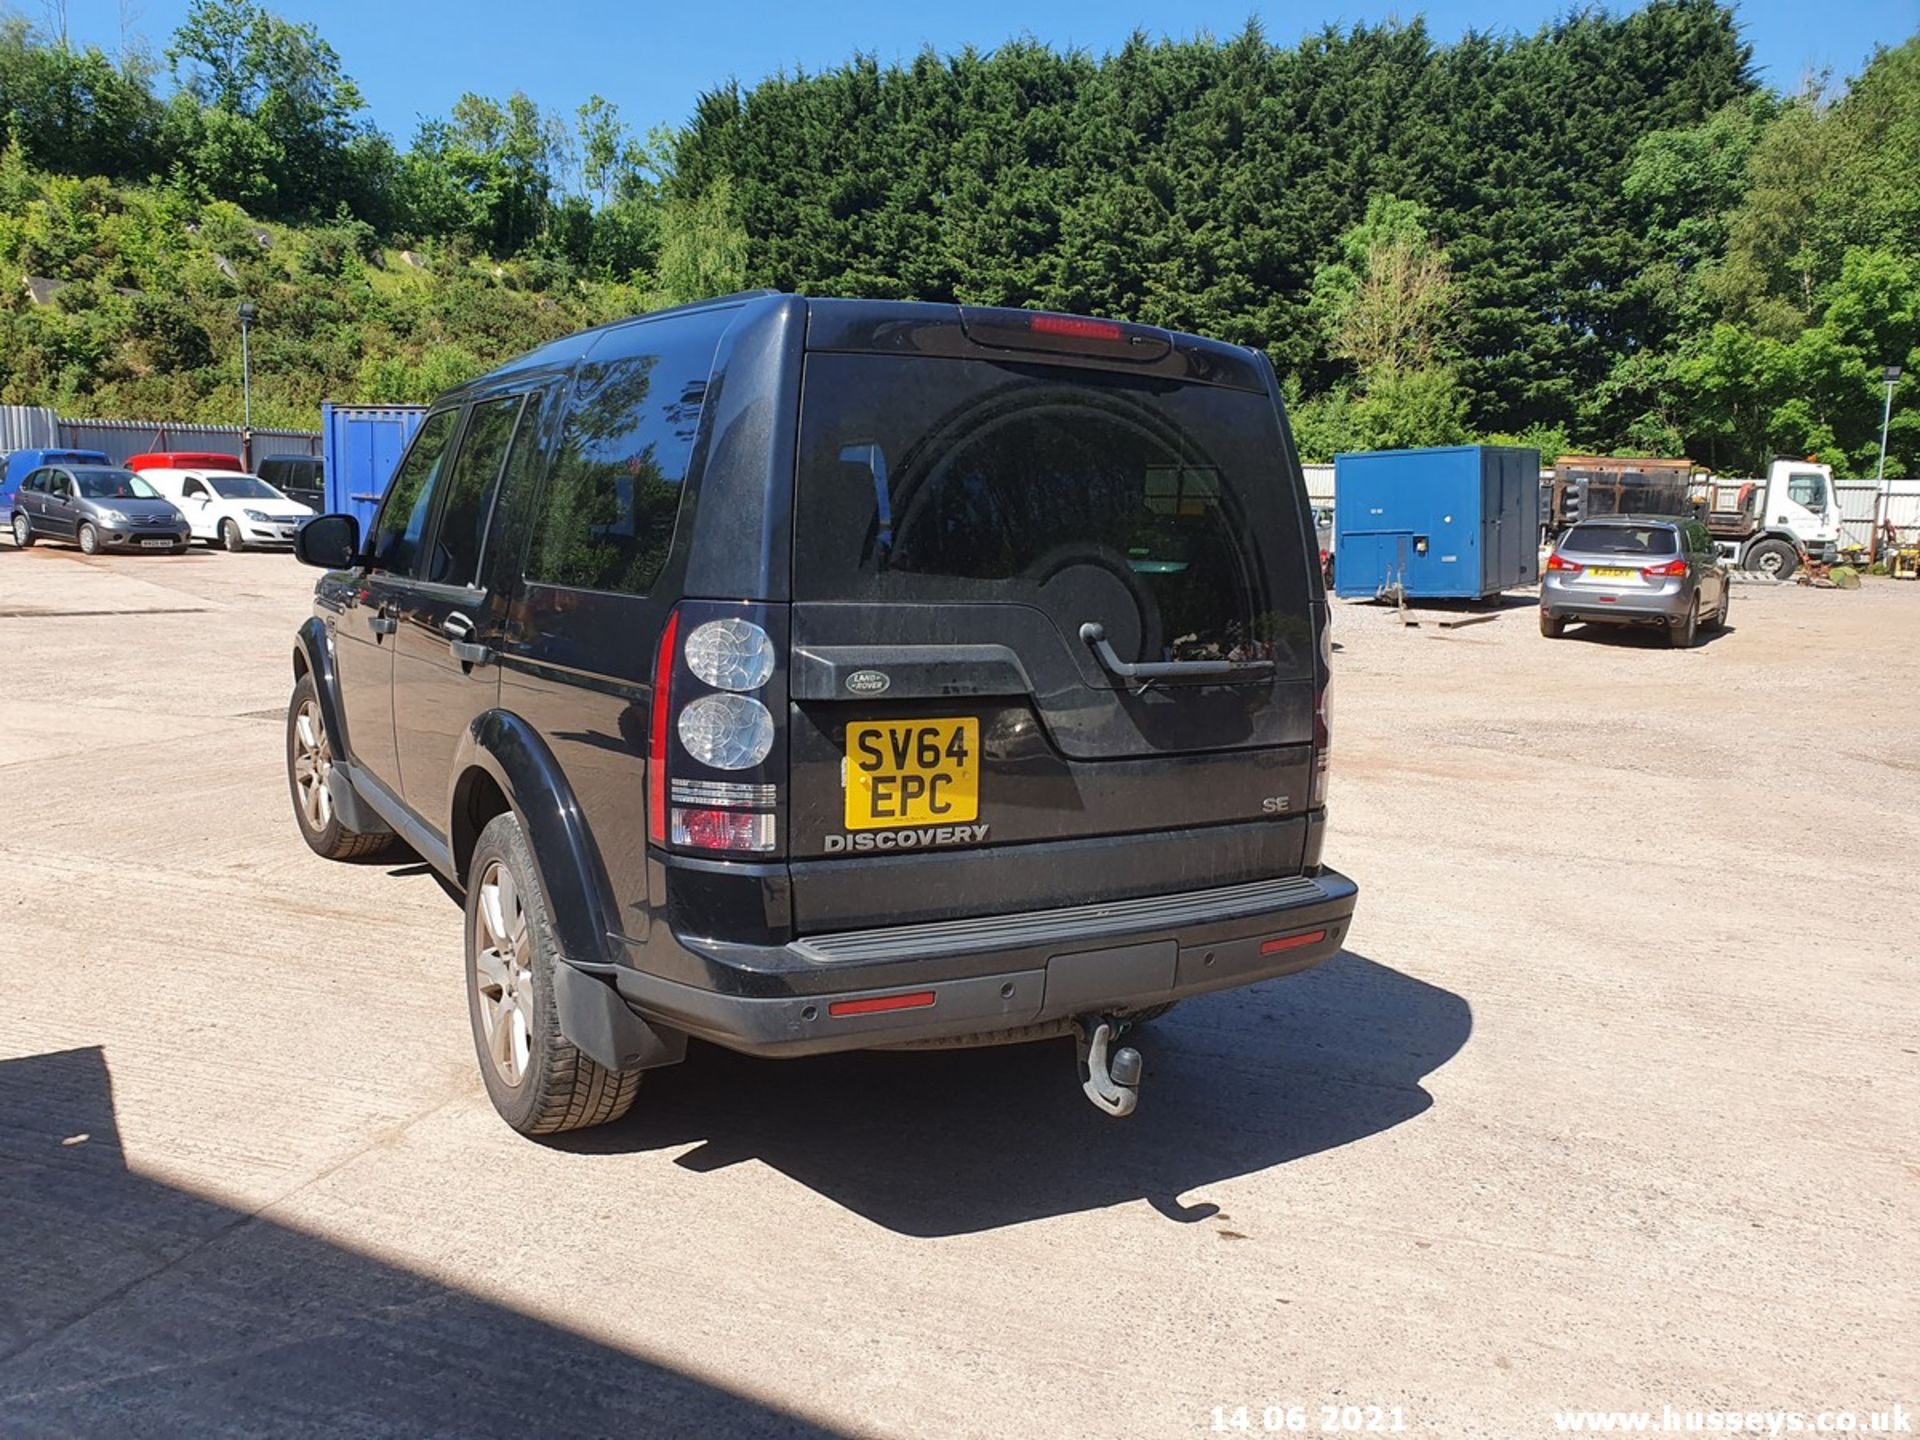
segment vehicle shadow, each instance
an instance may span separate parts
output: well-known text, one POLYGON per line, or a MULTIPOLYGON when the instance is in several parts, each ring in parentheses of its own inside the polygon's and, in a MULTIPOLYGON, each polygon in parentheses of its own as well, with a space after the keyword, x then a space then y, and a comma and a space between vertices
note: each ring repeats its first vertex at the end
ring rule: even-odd
POLYGON ((634 1112, 622 1123, 554 1141, 562 1149, 598 1153, 651 1150, 704 1142, 676 1162, 702 1172, 754 1158, 889 1230, 921 1238, 968 1233, 1143 1199, 1168 1218, 1188 1222, 1209 1218, 1218 1207, 1181 1198, 1200 1188, 1360 1140, 1417 1116, 1433 1104, 1421 1081, 1462 1049, 1472 1029, 1471 1010, 1462 997, 1345 951, 1304 975, 1194 1000, 1136 1033, 1146 1072, 1137 1113, 1121 1121, 1097 1112, 1080 1092, 1071 1040, 961 1051, 862 1052, 790 1061, 757 1061, 708 1046, 691 1046, 686 1062, 648 1075, 634 1112))
POLYGON ((837 1433, 697 1378, 393 1265, 129 1170, 118 1139, 108 1069, 98 1048, 0 1060, 0 1431, 8 1435, 161 1436, 344 1434, 371 1436, 523 1437, 534 1435, 824 1437, 837 1433))
MULTIPOLYGON (((1665 631, 1660 626, 1570 622, 1562 637, 1563 641, 1580 640, 1595 644, 1625 648, 1670 649, 1665 631)), ((1736 633, 1740 627, 1730 621, 1726 625, 1717 627, 1702 627, 1697 631, 1693 649, 1705 648, 1736 633)))

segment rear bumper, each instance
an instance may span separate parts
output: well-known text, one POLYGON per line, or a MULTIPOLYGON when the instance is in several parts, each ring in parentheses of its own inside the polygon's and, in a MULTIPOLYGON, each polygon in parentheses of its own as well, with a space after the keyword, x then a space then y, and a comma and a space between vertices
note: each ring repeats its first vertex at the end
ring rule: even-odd
POLYGON ((1089 1012, 1137 1009, 1295 973, 1333 956, 1343 943, 1357 899, 1357 887, 1344 876, 1326 870, 1318 874, 1111 903, 812 937, 783 946, 743 946, 679 938, 679 945, 698 956, 716 985, 709 989, 622 965, 613 976, 619 994, 648 1020, 748 1053, 781 1057, 998 1034, 1089 1012), (868 1010, 870 1002, 907 1003, 911 1008, 868 1010))
POLYGON ((1542 588, 1541 605, 1543 611, 1550 619, 1635 624, 1681 624, 1685 619, 1693 598, 1693 591, 1685 586, 1675 586, 1671 593, 1636 593, 1627 586, 1616 592, 1589 586, 1577 587, 1550 583, 1542 588))

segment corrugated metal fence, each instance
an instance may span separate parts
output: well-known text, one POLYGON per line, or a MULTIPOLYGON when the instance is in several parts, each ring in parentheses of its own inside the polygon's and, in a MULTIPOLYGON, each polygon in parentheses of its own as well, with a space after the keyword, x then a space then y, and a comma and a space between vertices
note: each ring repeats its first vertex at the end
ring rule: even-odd
MULTIPOLYGON (((102 450, 115 463, 146 451, 194 450, 241 454, 244 433, 241 427, 127 420, 61 418, 58 443, 67 448, 102 450)), ((252 433, 252 460, 271 454, 319 455, 321 447, 318 432, 255 428, 252 433)))
MULTIPOLYGON (((241 427, 209 424, 180 424, 158 421, 60 417, 49 407, 0 406, 0 454, 21 449, 69 448, 101 451, 116 463, 148 450, 194 450, 241 454, 245 432, 241 427)), ((315 432, 257 427, 252 433, 252 459, 271 454, 320 455, 322 438, 315 432)))
POLYGON ((1869 545, 1876 519, 1892 523, 1903 541, 1910 542, 1920 537, 1920 480, 1889 480, 1883 501, 1881 485, 1873 481, 1835 481, 1835 492, 1843 513, 1843 545, 1869 545))

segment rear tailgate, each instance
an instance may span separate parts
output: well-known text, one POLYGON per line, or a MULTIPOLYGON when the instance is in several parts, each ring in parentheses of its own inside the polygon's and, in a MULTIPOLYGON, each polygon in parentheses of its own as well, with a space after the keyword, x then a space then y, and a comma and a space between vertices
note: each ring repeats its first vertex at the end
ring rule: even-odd
POLYGON ((1265 390, 958 347, 954 354, 809 353, 806 365, 795 512, 788 840, 796 927, 801 933, 1085 903, 1297 873, 1304 853, 1316 681, 1314 594, 1308 576, 1310 533, 1277 410, 1265 390), (1149 679, 1125 674, 1133 665, 1160 667, 1149 679))

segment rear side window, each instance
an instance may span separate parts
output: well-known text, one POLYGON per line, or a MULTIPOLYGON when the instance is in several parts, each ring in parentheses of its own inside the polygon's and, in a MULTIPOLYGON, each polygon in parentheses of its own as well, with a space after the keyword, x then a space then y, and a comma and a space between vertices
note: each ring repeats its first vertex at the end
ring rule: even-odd
POLYGON ((434 583, 471 586, 476 577, 494 488, 508 450, 522 406, 522 397, 515 396, 474 406, 446 487, 447 494, 424 578, 434 583))
POLYGON ((379 513, 368 549, 379 569, 397 572, 409 572, 426 525, 434 482, 443 465, 459 412, 449 409, 430 415, 423 423, 412 444, 396 470, 379 513))
POLYGON ((1009 602, 1038 607, 1075 644, 1081 624, 1097 620, 1124 658, 1146 661, 1273 658, 1286 670, 1310 663, 1309 592, 1297 498, 1287 480, 1277 411, 1265 394, 1100 371, 936 358, 816 354, 807 362, 794 561, 797 599, 880 603, 1009 602))
POLYGON ((643 327, 642 353, 582 366, 571 394, 561 439, 535 519, 525 575, 536 583, 640 595, 656 581, 670 551, 682 490, 717 346, 711 319, 694 324, 663 321, 643 327))
POLYGON ((1576 525, 1569 530, 1561 542, 1564 551, 1592 554, 1640 556, 1670 556, 1678 553, 1675 531, 1668 526, 1616 526, 1576 525))

